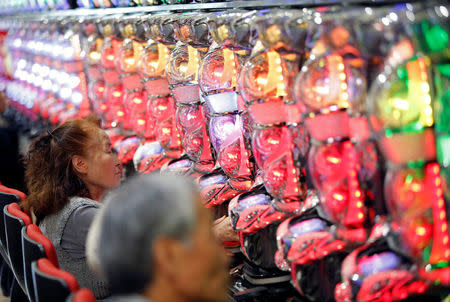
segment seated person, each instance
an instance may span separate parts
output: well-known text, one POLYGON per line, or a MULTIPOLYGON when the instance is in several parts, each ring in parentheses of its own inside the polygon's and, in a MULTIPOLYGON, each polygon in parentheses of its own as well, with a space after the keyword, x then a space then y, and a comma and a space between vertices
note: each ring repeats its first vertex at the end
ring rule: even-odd
POLYGON ((102 211, 99 230, 98 259, 100 268, 110 285, 113 296, 106 301, 117 302, 122 301, 183 302, 219 302, 227 300, 228 270, 228 259, 212 229, 212 218, 207 210, 201 205, 200 196, 195 187, 189 180, 180 176, 144 175, 133 179, 109 196, 102 211))
POLYGON ((88 230, 93 219, 100 207, 102 199, 108 191, 119 186, 121 179, 121 164, 117 157, 112 150, 108 136, 100 127, 99 121, 92 117, 84 119, 71 120, 61 125, 51 132, 38 138, 31 144, 26 161, 26 178, 29 195, 27 199, 22 203, 23 207, 33 212, 37 219, 37 223, 43 232, 52 242, 55 247, 61 268, 73 274, 77 279, 80 286, 90 288, 98 299, 110 296, 107 284, 91 271, 87 264, 85 253, 85 243, 88 230))

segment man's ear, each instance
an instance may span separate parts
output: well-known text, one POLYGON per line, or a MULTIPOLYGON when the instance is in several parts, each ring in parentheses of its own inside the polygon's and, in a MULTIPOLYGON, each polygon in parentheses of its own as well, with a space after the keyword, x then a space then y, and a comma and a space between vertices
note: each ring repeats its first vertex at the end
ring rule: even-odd
POLYGON ((81 156, 77 155, 74 155, 72 158, 72 164, 76 172, 80 173, 81 174, 86 174, 88 169, 88 167, 85 160, 81 156))
POLYGON ((183 243, 175 239, 167 237, 161 237, 153 241, 153 262, 158 271, 156 274, 160 274, 172 279, 172 277, 176 275, 179 268, 183 266, 183 262, 185 258, 185 247, 183 243))

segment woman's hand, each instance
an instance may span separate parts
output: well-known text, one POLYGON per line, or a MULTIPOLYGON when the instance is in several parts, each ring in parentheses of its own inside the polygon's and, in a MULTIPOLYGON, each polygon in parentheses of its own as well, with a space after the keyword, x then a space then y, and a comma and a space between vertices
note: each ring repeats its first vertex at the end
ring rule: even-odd
POLYGON ((238 234, 236 233, 232 227, 231 221, 230 217, 224 216, 221 217, 213 222, 213 230, 216 237, 220 242, 224 242, 237 241, 239 240, 238 234))

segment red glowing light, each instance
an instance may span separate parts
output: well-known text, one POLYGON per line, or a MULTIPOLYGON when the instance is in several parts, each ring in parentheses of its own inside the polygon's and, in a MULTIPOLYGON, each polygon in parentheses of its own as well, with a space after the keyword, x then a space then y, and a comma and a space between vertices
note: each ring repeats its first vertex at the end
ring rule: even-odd
POLYGON ((421 227, 416 227, 416 234, 419 236, 424 236, 426 234, 426 230, 425 227, 419 226, 421 227))
POLYGON ((161 129, 161 130, 163 134, 163 135, 167 135, 167 136, 171 134, 171 129, 169 128, 165 128, 167 127, 161 129))
POLYGON ((359 225, 364 221, 365 217, 362 207, 361 192, 359 186, 359 182, 357 176, 357 170, 356 155, 353 146, 352 142, 346 141, 348 142, 344 142, 344 153, 348 166, 347 172, 348 176, 349 199, 350 203, 345 220, 345 224, 350 225, 359 225))
POLYGON ((433 264, 440 262, 450 262, 450 255, 446 252, 450 249, 449 242, 448 228, 445 209, 443 199, 440 174, 440 166, 436 163, 428 165, 426 169, 427 179, 429 178, 429 184, 434 187, 434 195, 432 199, 433 227, 433 243, 430 256, 430 263, 433 264))
POLYGON ((330 145, 325 145, 317 147, 316 151, 312 153, 312 161, 310 165, 312 169, 313 178, 316 179, 316 184, 322 191, 327 187, 337 183, 340 181, 345 179, 346 173, 342 173, 347 169, 345 169, 344 156, 342 148, 338 143, 330 145))
POLYGON ((163 105, 161 105, 161 104, 157 106, 157 108, 159 111, 163 111, 167 110, 167 106, 163 105))
POLYGON ((224 148, 223 148, 219 154, 219 159, 220 164, 224 170, 230 173, 233 169, 239 165, 241 155, 240 152, 240 146, 237 144, 232 144, 228 146, 224 148))
POLYGON ((332 211, 332 215, 335 217, 339 215, 342 211, 344 211, 347 206, 348 200, 348 193, 346 189, 337 187, 328 194, 326 200, 327 207, 332 211))
POLYGON ((327 159, 327 161, 333 164, 339 164, 341 161, 341 159, 336 157, 330 156, 329 156, 325 159, 327 159))

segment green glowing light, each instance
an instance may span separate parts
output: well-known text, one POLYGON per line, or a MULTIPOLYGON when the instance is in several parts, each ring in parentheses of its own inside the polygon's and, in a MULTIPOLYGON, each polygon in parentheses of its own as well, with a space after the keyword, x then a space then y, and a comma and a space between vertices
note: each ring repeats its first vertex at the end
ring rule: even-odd
POLYGON ((423 21, 422 26, 427 46, 432 52, 441 51, 448 47, 449 37, 448 33, 441 26, 437 25, 430 26, 429 22, 427 21, 423 21))

